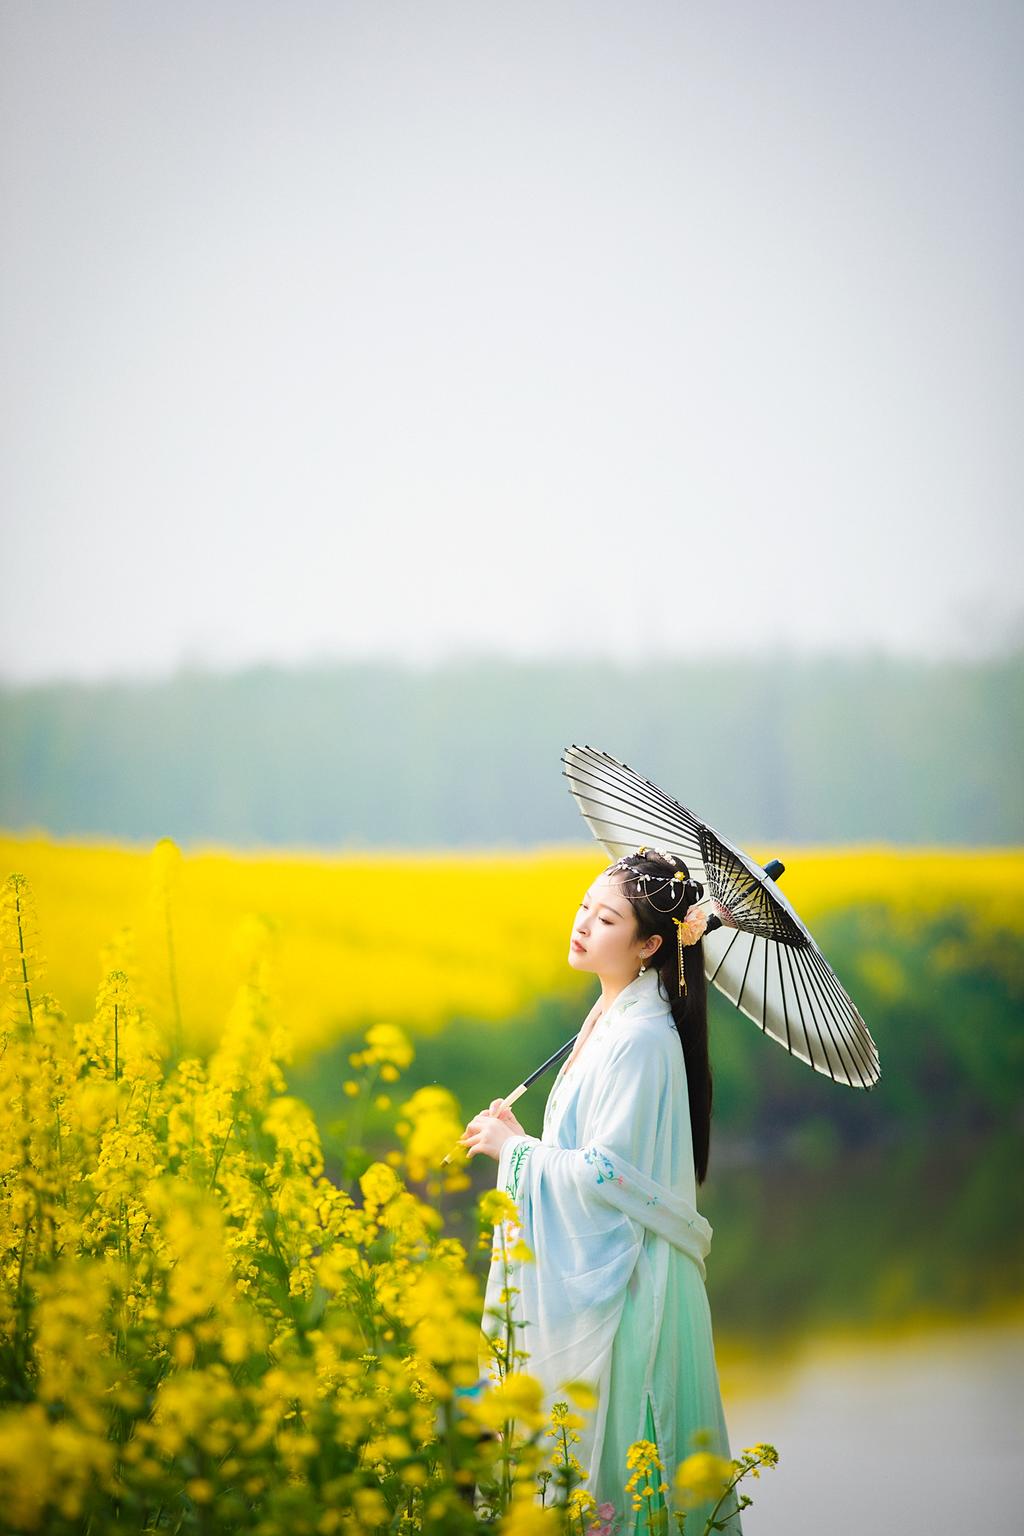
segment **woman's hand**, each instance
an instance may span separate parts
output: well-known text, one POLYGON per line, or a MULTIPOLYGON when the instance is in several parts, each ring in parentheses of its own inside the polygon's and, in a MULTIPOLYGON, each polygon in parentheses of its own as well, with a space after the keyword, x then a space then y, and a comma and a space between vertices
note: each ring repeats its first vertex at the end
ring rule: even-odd
POLYGON ((516 1135, 523 1135, 527 1134, 510 1107, 506 1105, 504 1099, 496 1099, 490 1103, 488 1112, 494 1115, 504 1123, 512 1128, 516 1135))
POLYGON ((502 1100, 494 1100, 490 1109, 481 1112, 469 1122, 459 1142, 467 1147, 467 1154, 470 1158, 476 1153, 483 1153, 498 1161, 503 1146, 510 1137, 526 1133, 502 1100))

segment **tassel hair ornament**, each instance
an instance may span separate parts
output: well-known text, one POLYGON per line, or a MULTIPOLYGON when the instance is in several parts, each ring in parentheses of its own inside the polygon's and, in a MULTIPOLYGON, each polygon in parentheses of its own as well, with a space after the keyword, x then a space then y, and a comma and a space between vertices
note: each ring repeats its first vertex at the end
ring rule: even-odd
POLYGON ((681 919, 677 917, 673 918, 677 931, 679 984, 680 995, 686 995, 686 989, 683 948, 699 942, 707 928, 707 914, 694 905, 688 909, 685 917, 681 919))

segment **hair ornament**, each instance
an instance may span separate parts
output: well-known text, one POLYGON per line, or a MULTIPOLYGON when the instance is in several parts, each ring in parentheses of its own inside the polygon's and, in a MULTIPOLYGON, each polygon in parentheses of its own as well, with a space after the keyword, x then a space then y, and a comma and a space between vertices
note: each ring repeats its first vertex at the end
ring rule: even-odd
POLYGON ((650 845, 641 845, 633 855, 622 855, 609 869, 623 872, 627 879, 632 879, 651 907, 662 915, 671 915, 677 929, 679 994, 684 996, 687 990, 684 969, 683 949, 700 942, 708 927, 708 914, 700 909, 699 903, 704 899, 704 884, 691 879, 685 862, 677 855, 650 845), (633 861, 646 855, 663 860, 670 870, 650 872, 633 861), (673 910, 689 899, 689 903, 682 917, 675 915, 673 910), (668 905, 663 905, 654 899, 667 892, 669 897, 668 905))
POLYGON ((707 926, 707 914, 699 909, 697 905, 692 904, 683 918, 672 917, 677 929, 679 989, 680 995, 685 995, 687 990, 685 978, 683 949, 698 943, 703 936, 707 926))
POLYGON ((698 900, 704 897, 703 884, 691 880, 687 866, 680 856, 643 844, 634 855, 623 855, 611 865, 609 871, 621 871, 627 878, 633 880, 641 893, 655 910, 665 916, 686 899, 688 881, 698 900), (662 859, 671 869, 662 871, 644 870, 632 860, 644 854, 662 859), (669 901, 665 906, 655 899, 668 892, 669 901), (681 867, 675 869, 677 862, 681 867))
POLYGON ((677 924, 683 945, 688 947, 700 941, 703 937, 707 927, 708 916, 706 912, 702 911, 697 904, 693 904, 682 919, 674 916, 673 921, 677 924))

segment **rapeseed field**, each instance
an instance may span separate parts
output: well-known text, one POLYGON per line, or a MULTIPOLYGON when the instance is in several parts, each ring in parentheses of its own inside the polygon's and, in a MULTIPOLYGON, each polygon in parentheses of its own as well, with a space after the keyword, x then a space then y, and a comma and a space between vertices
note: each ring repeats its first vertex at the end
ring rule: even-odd
MULTIPOLYGON (((481 1330, 482 1293, 464 1244, 444 1234, 440 1195, 468 1188, 463 1155, 441 1164, 463 1128, 454 1099, 442 1088, 420 1089, 401 1104, 389 1158, 366 1161, 347 1187, 326 1178, 317 1125, 307 1105, 287 1093, 281 1069, 293 1050, 289 1021, 276 1011, 270 922, 247 914, 231 934, 232 992, 211 1048, 201 1053, 185 1024, 182 977, 193 977, 173 894, 182 861, 166 840, 150 857, 149 912, 163 938, 164 1001, 154 1008, 130 929, 121 925, 101 948, 92 1007, 68 1012, 53 989, 54 965, 30 879, 13 870, 0 891, 0 1529, 53 1536, 151 1531, 307 1536, 378 1532, 589 1532, 612 1536, 611 1506, 596 1507, 571 1446, 595 1400, 589 1383, 572 1382, 547 1416, 518 1339, 509 1254, 524 1258, 514 1201, 494 1188, 477 1201, 479 1242, 505 1270, 496 1331, 481 1330)), ((662 1468, 654 1446, 640 1440, 630 1450, 622 1488, 641 1517, 672 1474, 679 1506, 707 1529, 741 1480, 778 1461, 774 1446, 758 1444, 729 1462, 697 1444, 678 1468, 662 1468)), ((406 1031, 392 1021, 375 1022, 349 1060, 357 1097, 398 1081, 415 1053, 406 1031)))

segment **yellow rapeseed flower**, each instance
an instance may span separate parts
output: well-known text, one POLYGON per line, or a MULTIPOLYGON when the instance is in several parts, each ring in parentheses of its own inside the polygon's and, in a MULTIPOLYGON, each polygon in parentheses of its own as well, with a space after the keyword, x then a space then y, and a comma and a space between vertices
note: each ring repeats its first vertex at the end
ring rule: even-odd
POLYGON ((11 873, 0 890, 0 1006, 3 1016, 12 1023, 16 1033, 28 1039, 34 1030, 34 1010, 39 998, 46 967, 40 949, 34 894, 27 878, 23 873, 11 873))
POLYGON ((393 1168, 379 1161, 371 1164, 359 1178, 360 1187, 363 1193, 365 1205, 368 1209, 383 1206, 400 1192, 402 1186, 393 1168))
POLYGON ((508 1420, 516 1420, 528 1430, 540 1429, 546 1423, 546 1417, 541 1408, 543 1389, 541 1382, 533 1376, 521 1371, 508 1372, 501 1383, 488 1388, 476 1401, 466 1401, 465 1410, 467 1415, 485 1427, 500 1431, 508 1420))
POLYGON ((506 1221, 518 1224, 519 1214, 515 1203, 505 1190, 494 1188, 483 1192, 478 1199, 477 1204, 478 1215, 481 1225, 494 1226, 506 1221))
POLYGON ((390 1521, 391 1513, 385 1500, 379 1490, 372 1488, 363 1488, 354 1490, 352 1497, 353 1509, 363 1527, 370 1529, 386 1524, 390 1521))
MULTIPOLYGON (((652 1484, 651 1473, 656 1469, 660 1471, 664 1470, 655 1444, 645 1439, 641 1439, 631 1444, 627 1451, 627 1468, 633 1469, 633 1474, 625 1485, 625 1492, 632 1494, 632 1506, 634 1510, 640 1509, 644 1499, 651 1499, 655 1490, 652 1484)), ((667 1491, 667 1485, 659 1482, 659 1491, 667 1491)))
POLYGON ((363 1053, 364 1060, 370 1063, 382 1063, 391 1064, 400 1068, 406 1068, 412 1063, 415 1054, 408 1037, 404 1031, 396 1025, 388 1023, 375 1023, 365 1033, 366 1047, 363 1053))
POLYGON ((497 1526, 500 1536, 554 1536, 562 1530, 562 1514, 552 1506, 542 1507, 530 1491, 517 1484, 513 1491, 512 1501, 508 1510, 497 1526))
POLYGON ((151 853, 151 878, 154 888, 166 892, 174 883, 179 876, 182 860, 181 851, 171 838, 163 837, 155 844, 151 853))
POLYGON ((759 1479, 760 1463, 771 1468, 777 1466, 779 1457, 777 1449, 769 1443, 759 1443, 754 1446, 744 1449, 741 1453, 742 1458, 751 1463, 749 1467, 750 1475, 759 1479))
POLYGON ((581 1488, 576 1488, 569 1495, 566 1505, 570 1531, 590 1529, 595 1525, 600 1525, 596 1500, 592 1494, 581 1488))
POLYGON ((734 1476, 737 1469, 734 1462, 710 1452, 702 1451, 689 1456, 677 1467, 675 1478, 677 1497, 682 1508, 689 1509, 707 1501, 718 1499, 734 1476))

